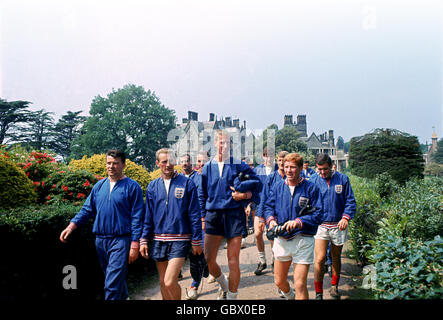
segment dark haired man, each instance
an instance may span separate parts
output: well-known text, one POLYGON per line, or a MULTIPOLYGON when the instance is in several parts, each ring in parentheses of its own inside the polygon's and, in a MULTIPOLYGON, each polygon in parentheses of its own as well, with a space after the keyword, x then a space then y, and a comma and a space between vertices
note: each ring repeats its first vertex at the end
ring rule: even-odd
POLYGON ((123 151, 112 149, 107 152, 106 161, 106 166, 108 177, 96 183, 79 213, 71 220, 69 226, 60 234, 60 240, 64 243, 72 232, 91 218, 95 218, 92 232, 96 235, 96 249, 99 262, 105 275, 105 282, 104 287, 106 300, 123 300, 128 298, 128 292, 126 280, 128 265, 137 259, 139 251, 139 241, 142 230, 142 221, 144 214, 144 205, 142 189, 138 183, 124 175, 125 161, 126 157, 123 151))
POLYGON ((356 210, 356 203, 349 179, 346 175, 332 170, 332 162, 330 157, 326 154, 321 153, 317 155, 316 162, 318 173, 312 176, 309 181, 310 181, 319 187, 324 207, 324 220, 318 229, 315 239, 314 285, 315 284, 316 299, 323 299, 323 288, 324 266, 328 245, 331 241, 332 273, 332 277, 330 293, 333 298, 339 299, 338 285, 341 268, 341 254, 343 246, 347 238, 347 233, 348 221, 354 217, 356 210))

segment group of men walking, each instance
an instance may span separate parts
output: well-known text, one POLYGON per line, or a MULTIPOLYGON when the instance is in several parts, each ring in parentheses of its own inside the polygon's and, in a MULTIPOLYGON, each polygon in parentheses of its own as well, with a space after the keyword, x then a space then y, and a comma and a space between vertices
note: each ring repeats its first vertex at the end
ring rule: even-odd
POLYGON ((156 165, 161 169, 161 177, 151 182, 148 186, 144 203, 141 188, 137 183, 123 174, 125 154, 117 150, 107 151, 107 162, 108 178, 99 181, 94 187, 80 211, 60 235, 60 240, 65 242, 73 231, 90 218, 95 218, 93 231, 96 235, 96 245, 99 261, 105 274, 105 299, 128 299, 126 280, 128 265, 137 259, 139 253, 145 258, 152 258, 156 263, 159 276, 162 299, 180 300, 183 292, 177 280, 185 260, 189 253, 193 282, 187 293, 188 298, 197 299, 197 290, 203 276, 211 275, 219 285, 217 299, 237 299, 240 280, 240 253, 242 238, 247 232, 246 216, 253 218, 256 243, 258 251, 258 264, 255 274, 259 277, 267 267, 263 236, 266 230, 272 245, 274 279, 282 297, 289 299, 308 299, 307 276, 310 265, 314 263, 314 271, 316 298, 321 300, 323 293, 324 263, 329 242, 331 241, 333 297, 339 298, 338 288, 341 250, 345 241, 348 222, 354 216, 356 205, 349 179, 341 173, 332 171, 332 163, 328 155, 320 154, 316 161, 318 174, 303 171, 303 158, 295 153, 279 152, 276 165, 272 152, 263 152, 264 164, 252 169, 244 162, 230 156, 230 138, 227 132, 220 130, 215 135, 216 154, 209 162, 206 154, 199 154, 197 161, 197 170, 193 170, 189 155, 182 156, 180 160, 183 170, 182 175, 173 170, 177 162, 171 149, 159 149, 156 154, 156 165), (228 278, 223 274, 216 258, 220 246, 225 238, 227 243, 228 278), (294 264, 294 291, 287 280, 289 269, 294 264))

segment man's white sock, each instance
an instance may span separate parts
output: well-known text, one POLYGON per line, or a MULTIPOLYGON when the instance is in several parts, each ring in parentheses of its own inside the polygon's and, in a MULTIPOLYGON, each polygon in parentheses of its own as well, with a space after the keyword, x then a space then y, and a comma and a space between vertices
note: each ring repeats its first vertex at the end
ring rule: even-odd
POLYGON ((228 290, 227 293, 226 301, 227 300, 236 300, 238 295, 238 291, 234 293, 228 290))
POLYGON ((216 278, 216 282, 217 281, 224 292, 228 292, 229 290, 229 288, 228 281, 226 277, 222 272, 220 276, 216 278))
POLYGON ((265 252, 258 252, 258 256, 259 262, 263 264, 266 263, 266 259, 265 252))
POLYGON ((283 293, 284 296, 286 300, 294 300, 295 298, 295 294, 292 288, 290 288, 289 292, 285 293, 283 293))

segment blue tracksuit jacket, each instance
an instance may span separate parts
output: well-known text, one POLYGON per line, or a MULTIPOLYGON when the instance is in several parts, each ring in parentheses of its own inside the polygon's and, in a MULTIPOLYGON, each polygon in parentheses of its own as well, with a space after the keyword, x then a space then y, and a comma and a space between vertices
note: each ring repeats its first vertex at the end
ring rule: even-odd
POLYGON ((202 186, 199 190, 199 199, 202 210, 202 216, 204 219, 207 209, 211 211, 237 208, 244 207, 245 203, 242 201, 235 201, 232 197, 232 191, 230 187, 234 187, 237 191, 242 192, 251 191, 257 202, 259 198, 257 196, 261 187, 261 183, 259 179, 245 162, 231 158, 225 162, 221 178, 220 178, 218 165, 217 161, 213 159, 205 164, 202 170, 201 179, 202 177, 202 186), (238 178, 240 172, 249 175, 249 180, 241 181, 238 178))
POLYGON ((169 188, 169 192, 167 197, 164 181, 161 177, 154 180, 148 186, 146 196, 146 212, 143 226, 142 239, 148 239, 153 238, 159 241, 192 241, 192 245, 200 245, 202 237, 202 233, 201 212, 198 200, 197 188, 191 179, 186 178, 185 176, 176 174, 171 180, 169 188))
POLYGON ((300 173, 300 177, 305 178, 307 180, 309 180, 311 176, 312 176, 316 173, 312 168, 308 168, 307 170, 302 169, 300 173))
POLYGON ((102 179, 95 184, 79 213, 70 221, 77 225, 81 225, 91 218, 95 217, 93 228, 93 233, 100 237, 130 236, 132 241, 139 241, 142 230, 142 222, 144 214, 144 209, 143 192, 139 184, 127 177, 117 181, 111 193, 110 192, 110 185, 109 178, 102 179))
POLYGON ((311 177, 309 181, 315 184, 320 188, 321 196, 323 200, 325 217, 324 218, 324 222, 337 222, 344 218, 348 220, 352 219, 354 217, 356 210, 356 203, 349 179, 346 175, 338 172, 334 172, 329 180, 329 182, 325 179, 316 174, 311 177))
POLYGON ((302 179, 300 183, 296 186, 292 196, 289 188, 284 179, 279 179, 271 188, 267 198, 265 199, 263 209, 264 216, 268 225, 271 220, 275 220, 278 224, 282 224, 288 221, 297 219, 302 223, 302 227, 285 233, 282 237, 288 240, 294 238, 297 234, 301 233, 305 235, 315 235, 319 226, 323 220, 323 207, 319 188, 309 181, 302 179), (318 209, 314 212, 303 216, 299 216, 300 209, 307 203, 318 209))
POLYGON ((260 205, 259 205, 255 214, 259 218, 261 222, 265 222, 263 211, 263 206, 266 199, 268 195, 270 190, 275 183, 280 180, 283 180, 287 177, 282 177, 278 171, 278 169, 274 171, 270 174, 270 175, 266 177, 265 181, 264 181, 262 190, 260 194, 260 205))

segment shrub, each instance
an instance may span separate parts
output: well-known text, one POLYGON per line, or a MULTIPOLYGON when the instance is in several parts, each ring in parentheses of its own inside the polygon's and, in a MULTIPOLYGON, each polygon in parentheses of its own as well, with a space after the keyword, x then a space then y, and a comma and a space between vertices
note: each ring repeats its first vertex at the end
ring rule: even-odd
POLYGON ((393 180, 389 173, 385 172, 383 173, 377 174, 375 177, 375 187, 376 191, 380 197, 381 199, 387 198, 394 192, 395 192, 398 187, 397 183, 393 180))
POLYGON ((37 196, 32 182, 25 174, 23 170, 5 156, 6 155, 0 156, 0 208, 12 208, 20 206, 25 206, 37 202, 37 196))
MULTIPOLYGON (((86 170, 96 175, 103 177, 107 177, 106 162, 106 154, 96 154, 89 158, 85 155, 82 159, 78 160, 71 160, 68 166, 75 170, 79 170, 81 169, 86 170)), ((147 189, 147 186, 152 179, 146 169, 141 166, 136 164, 130 160, 126 158, 126 166, 124 170, 124 174, 130 178, 138 182, 144 191, 147 189)))
POLYGON ((367 253, 371 248, 369 241, 376 239, 378 230, 377 223, 378 221, 385 216, 385 212, 380 208, 382 204, 380 196, 377 192, 375 182, 369 179, 363 178, 350 174, 349 176, 356 201, 357 207, 356 213, 349 226, 349 236, 352 241, 350 256, 355 259, 362 265, 368 264, 367 253))
POLYGON ((49 177, 46 184, 47 192, 47 202, 50 203, 63 201, 61 202, 70 201, 77 202, 86 199, 93 187, 93 186, 98 180, 96 176, 88 171, 84 170, 72 170, 66 166, 66 169, 55 172, 49 177))
POLYGON ((433 240, 423 241, 403 236, 404 230, 406 225, 407 219, 403 219, 401 223, 388 219, 383 219, 378 224, 380 228, 379 237, 373 243, 373 249, 370 251, 369 258, 374 265, 366 275, 365 279, 366 287, 374 290, 377 299, 418 299, 443 298, 443 240, 440 236, 436 236, 433 240))

